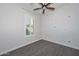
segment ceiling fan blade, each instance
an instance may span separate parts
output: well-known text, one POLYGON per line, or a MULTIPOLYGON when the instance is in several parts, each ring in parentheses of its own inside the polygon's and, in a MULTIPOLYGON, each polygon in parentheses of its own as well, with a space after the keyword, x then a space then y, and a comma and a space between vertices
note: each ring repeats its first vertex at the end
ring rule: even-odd
POLYGON ((37 10, 43 9, 41 8, 35 8, 34 11, 37 10))
POLYGON ((38 3, 42 6, 43 6, 43 3, 38 3))
POLYGON ((50 4, 52 3, 47 3, 47 5, 46 6, 52 5, 50 4))
POLYGON ((44 14, 45 13, 45 9, 44 8, 42 13, 44 14))
POLYGON ((55 8, 51 7, 47 7, 47 9, 51 10, 55 10, 55 8))

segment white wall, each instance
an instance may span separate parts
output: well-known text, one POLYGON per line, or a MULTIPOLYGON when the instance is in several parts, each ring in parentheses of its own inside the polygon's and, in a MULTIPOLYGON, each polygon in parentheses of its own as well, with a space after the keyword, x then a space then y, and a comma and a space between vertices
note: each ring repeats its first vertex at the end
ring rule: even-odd
POLYGON ((23 4, 0 4, 0 54, 2 54, 8 51, 13 50, 19 47, 26 45, 35 41, 39 40, 39 35, 40 31, 39 28, 40 30, 40 25, 39 16, 37 15, 32 14, 31 12, 27 12, 22 9, 24 7, 23 4), (32 15, 35 19, 34 18, 35 22, 34 20, 34 25, 35 29, 34 27, 35 31, 34 29, 34 35, 30 38, 25 38, 24 35, 24 14, 28 14, 32 15))
POLYGON ((19 47, 29 44, 38 40, 43 39, 57 43, 71 47, 78 49, 79 49, 79 25, 78 27, 79 23, 79 15, 78 17, 79 13, 79 4, 72 4, 64 5, 63 7, 59 8, 58 8, 54 11, 53 12, 49 11, 44 15, 42 15, 42 18, 39 18, 41 17, 37 14, 33 14, 31 11, 30 13, 29 6, 24 6, 27 4, 0 4, 0 54, 2 54, 11 50, 13 50, 19 47), (30 38, 25 38, 24 27, 24 14, 28 14, 33 16, 35 18, 34 25, 35 27, 34 30, 35 28, 34 32, 35 34, 30 38), (27 7, 25 8, 29 10, 26 11, 21 8, 25 7, 23 8, 27 7), (40 19, 41 20, 41 24, 40 21, 40 19), (41 33, 41 37, 40 36, 41 33), (41 25, 41 28, 40 26, 41 25), (41 32, 40 31, 41 29, 41 32))
POLYGON ((79 4, 69 4, 67 5, 62 6, 64 7, 59 8, 52 12, 52 11, 47 12, 44 16, 43 14, 43 17, 41 21, 41 28, 42 26, 41 31, 41 38, 45 39, 46 40, 54 42, 60 44, 68 46, 74 48, 79 49, 79 4))

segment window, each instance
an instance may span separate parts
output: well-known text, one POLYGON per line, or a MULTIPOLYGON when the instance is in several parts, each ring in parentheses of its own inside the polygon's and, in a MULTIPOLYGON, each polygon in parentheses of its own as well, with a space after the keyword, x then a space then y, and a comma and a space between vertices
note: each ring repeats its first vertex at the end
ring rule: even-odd
POLYGON ((34 31, 34 21, 33 16, 27 15, 25 15, 25 19, 24 23, 25 27, 24 26, 25 30, 24 33, 25 31, 25 36, 27 37, 33 35, 34 31))
POLYGON ((33 25, 34 27, 33 23, 33 19, 31 19, 29 23, 29 24, 26 25, 26 35, 32 35, 33 33, 33 25))

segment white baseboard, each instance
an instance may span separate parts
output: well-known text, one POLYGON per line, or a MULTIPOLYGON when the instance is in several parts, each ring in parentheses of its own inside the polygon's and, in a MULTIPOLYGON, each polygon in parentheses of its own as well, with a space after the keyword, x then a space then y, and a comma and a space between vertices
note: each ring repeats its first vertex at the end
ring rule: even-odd
POLYGON ((41 40, 39 39, 37 40, 35 40, 27 44, 24 44, 14 48, 1 52, 0 55, 7 54, 9 52, 17 49, 30 44, 39 40, 41 40))
MULTIPOLYGON (((1 52, 0 55, 6 54, 11 51, 15 50, 24 46, 26 46, 26 44, 22 44, 24 45, 21 45, 17 47, 10 49, 6 51, 1 52)), ((71 48, 78 49, 79 51, 79 47, 76 47, 69 45, 62 43, 54 41, 48 40, 47 41, 53 42, 57 44, 63 45, 71 48)), ((40 40, 39 38, 39 40, 35 40, 30 43, 27 44, 27 45, 40 40)), ((45 40, 47 39, 42 39, 45 40)))
MULTIPOLYGON (((67 44, 55 41, 49 40, 47 40, 47 41, 55 43, 61 45, 69 47, 75 49, 79 50, 79 47, 72 46, 67 44)), ((45 38, 44 40, 46 40, 45 38)))

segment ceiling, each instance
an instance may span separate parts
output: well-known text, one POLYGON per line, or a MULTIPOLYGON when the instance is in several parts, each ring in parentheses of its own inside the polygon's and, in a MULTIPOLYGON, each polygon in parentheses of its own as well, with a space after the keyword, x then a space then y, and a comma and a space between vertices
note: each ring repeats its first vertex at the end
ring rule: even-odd
MULTIPOLYGON (((33 11, 35 10, 32 9, 42 7, 37 3, 7 3, 3 4, 0 4, 1 5, 6 5, 4 6, 9 5, 15 6, 13 5, 21 7, 24 11, 27 11, 34 14, 38 15, 42 15, 42 10, 33 11)), ((71 3, 55 3, 49 6, 56 8, 54 9, 57 10, 65 6, 65 5, 69 5, 71 3)), ((46 10, 46 13, 49 13, 50 11, 50 13, 55 11, 46 10)))
MULTIPOLYGON (((20 4, 22 5, 22 9, 26 11, 30 12, 37 15, 42 15, 42 9, 40 10, 35 11, 32 9, 42 7, 37 3, 22 3, 24 4, 20 4)), ((65 5, 69 5, 69 3, 55 3, 49 6, 54 7, 55 7, 55 10, 57 10, 65 6, 65 5)), ((50 12, 54 12, 55 11, 46 10, 46 13, 50 12)))

